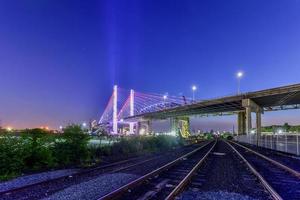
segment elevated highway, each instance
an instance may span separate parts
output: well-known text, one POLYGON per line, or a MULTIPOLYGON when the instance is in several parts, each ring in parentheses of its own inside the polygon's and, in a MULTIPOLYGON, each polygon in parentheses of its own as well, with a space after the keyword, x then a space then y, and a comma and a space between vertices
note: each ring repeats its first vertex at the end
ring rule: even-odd
POLYGON ((192 115, 204 115, 213 114, 217 115, 230 114, 238 114, 238 134, 249 134, 252 128, 252 121, 251 114, 252 112, 256 113, 256 132, 259 136, 261 132, 261 114, 267 111, 271 111, 291 109, 296 109, 300 108, 300 84, 291 85, 268 89, 253 92, 249 92, 238 95, 235 95, 212 99, 199 101, 188 105, 182 105, 172 108, 167 108, 162 110, 140 114, 125 118, 128 121, 146 121, 146 123, 154 119, 159 119, 188 117, 192 115))
POLYGON ((300 84, 291 85, 274 88, 252 92, 249 92, 238 95, 229 96, 218 98, 200 101, 193 104, 186 105, 180 106, 174 108, 170 108, 158 111, 145 113, 126 118, 127 120, 131 119, 146 118, 154 118, 161 119, 178 116, 182 116, 204 114, 232 113, 234 112, 245 111, 245 107, 243 104, 243 100, 249 99, 262 109, 262 111, 271 111, 278 110, 293 109, 300 108, 300 84))

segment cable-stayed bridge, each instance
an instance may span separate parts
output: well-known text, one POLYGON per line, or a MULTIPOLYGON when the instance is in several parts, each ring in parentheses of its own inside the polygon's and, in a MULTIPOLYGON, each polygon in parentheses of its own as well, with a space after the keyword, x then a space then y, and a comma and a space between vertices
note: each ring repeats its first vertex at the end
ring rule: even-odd
POLYGON ((112 134, 120 134, 119 124, 128 125, 129 129, 126 133, 130 134, 147 133, 151 132, 151 121, 157 119, 170 119, 171 123, 171 127, 170 132, 185 137, 189 135, 189 117, 193 115, 206 115, 211 114, 215 115, 232 114, 237 114, 238 134, 250 134, 252 130, 252 118, 251 113, 256 113, 256 134, 261 134, 261 114, 271 111, 291 109, 296 109, 300 108, 300 84, 296 84, 286 86, 228 96, 213 99, 198 101, 194 101, 183 96, 179 97, 164 95, 143 93, 132 90, 125 90, 115 86, 109 101, 99 121, 99 125, 108 125, 112 134))
POLYGON ((151 93, 144 93, 132 90, 127 90, 114 85, 113 92, 101 117, 98 123, 100 126, 106 125, 112 134, 116 134, 120 133, 118 126, 120 124, 124 125, 125 124, 129 125, 129 129, 127 132, 128 134, 132 134, 136 133, 138 129, 142 125, 138 124, 139 120, 129 120, 129 118, 135 116, 144 114, 178 107, 194 103, 193 100, 184 96, 176 97, 178 96, 172 96, 165 94, 164 95, 151 93), (140 125, 139 127, 136 126, 140 125))

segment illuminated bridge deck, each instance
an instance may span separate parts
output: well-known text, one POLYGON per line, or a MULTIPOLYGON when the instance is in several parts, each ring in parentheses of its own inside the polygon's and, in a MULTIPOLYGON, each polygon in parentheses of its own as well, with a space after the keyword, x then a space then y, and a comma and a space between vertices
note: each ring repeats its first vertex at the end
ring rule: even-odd
POLYGON ((140 118, 155 118, 160 119, 177 116, 209 114, 231 113, 244 110, 242 103, 242 99, 250 99, 266 111, 282 110, 289 109, 296 109, 300 107, 300 84, 291 85, 258 91, 245 93, 238 95, 229 96, 225 97, 207 100, 200 101, 192 104, 180 106, 173 108, 169 108, 162 110, 153 112, 145 113, 126 118, 128 120, 140 118))

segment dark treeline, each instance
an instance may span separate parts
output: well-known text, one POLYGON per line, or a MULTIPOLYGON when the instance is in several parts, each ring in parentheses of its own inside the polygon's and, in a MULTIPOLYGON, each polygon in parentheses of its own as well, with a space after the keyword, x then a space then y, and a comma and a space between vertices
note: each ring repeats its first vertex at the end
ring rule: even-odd
POLYGON ((284 132, 293 132, 300 133, 300 125, 290 125, 287 123, 282 124, 284 125, 276 125, 266 126, 262 127, 262 132, 274 132, 274 133, 278 131, 278 130, 282 130, 284 132))

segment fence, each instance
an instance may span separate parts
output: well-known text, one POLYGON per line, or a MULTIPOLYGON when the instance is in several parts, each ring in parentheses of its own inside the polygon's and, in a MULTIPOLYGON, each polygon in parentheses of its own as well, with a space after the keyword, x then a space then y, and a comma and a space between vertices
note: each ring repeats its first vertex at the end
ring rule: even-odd
MULTIPOLYGON (((262 134, 258 141, 258 147, 259 146, 279 151, 294 154, 299 156, 300 154, 300 134, 287 134, 281 135, 283 134, 277 135, 270 135, 262 134)), ((257 144, 257 142, 256 135, 240 135, 235 137, 235 140, 240 142, 249 143, 255 145, 257 144)))

